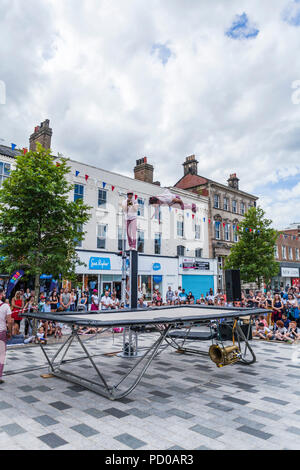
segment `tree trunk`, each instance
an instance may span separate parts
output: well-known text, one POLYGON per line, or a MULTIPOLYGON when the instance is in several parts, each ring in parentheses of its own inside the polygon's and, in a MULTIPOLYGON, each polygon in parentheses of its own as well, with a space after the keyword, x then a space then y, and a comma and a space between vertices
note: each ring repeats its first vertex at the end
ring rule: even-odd
MULTIPOLYGON (((35 275, 35 284, 34 288, 35 292, 35 302, 37 306, 39 302, 40 288, 40 275, 39 273, 35 275)), ((34 318, 33 323, 33 335, 35 336, 37 333, 38 320, 34 318)))

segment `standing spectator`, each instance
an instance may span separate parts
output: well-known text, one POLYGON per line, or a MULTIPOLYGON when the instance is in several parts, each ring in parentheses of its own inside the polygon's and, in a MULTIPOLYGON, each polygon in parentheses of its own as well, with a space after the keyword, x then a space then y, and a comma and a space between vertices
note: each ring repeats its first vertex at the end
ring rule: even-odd
POLYGON ((138 298, 138 303, 137 307, 138 309, 142 308, 146 308, 149 306, 145 303, 147 302, 144 302, 144 298, 142 296, 139 300, 138 298))
MULTIPOLYGON (((98 311, 99 309, 99 301, 98 292, 95 288, 91 297, 91 310, 94 311, 98 311)), ((107 292, 109 293, 108 290, 107 292)))
POLYGON ((71 292, 70 307, 70 311, 75 311, 76 300, 76 296, 75 289, 72 289, 71 292))
POLYGON ((18 314, 23 310, 24 306, 24 301, 21 297, 21 294, 18 290, 12 300, 12 317, 15 323, 17 323, 20 329, 20 323, 21 325, 22 317, 18 314))
POLYGON ((112 308, 117 309, 119 309, 120 305, 119 299, 117 298, 116 294, 113 293, 111 296, 112 304, 112 308))
POLYGON ((26 303, 30 298, 31 296, 30 290, 31 289, 27 288, 25 293, 24 294, 24 299, 26 303))
POLYGON ((54 289, 51 295, 50 294, 50 298, 51 312, 57 312, 59 301, 56 290, 54 289))
POLYGON ((6 346, 7 338, 10 338, 12 333, 12 325, 13 321, 12 320, 10 306, 5 302, 3 302, 3 290, 1 287, 0 292, 0 384, 3 384, 4 382, 2 379, 6 353, 6 346), (6 334, 8 329, 8 335, 6 334))
POLYGON ((66 287, 63 292, 60 296, 60 307, 61 311, 69 311, 70 307, 71 299, 71 295, 66 287))
POLYGON ((82 292, 80 299, 78 303, 78 310, 82 310, 87 311, 87 294, 84 292, 82 292))
POLYGON ((274 297, 272 304, 272 311, 273 309, 272 318, 272 322, 277 323, 278 320, 281 320, 283 309, 284 307, 281 298, 279 294, 275 294, 274 297))
POLYGON ((184 287, 180 293, 179 291, 179 297, 180 303, 185 303, 187 299, 187 297, 184 287))

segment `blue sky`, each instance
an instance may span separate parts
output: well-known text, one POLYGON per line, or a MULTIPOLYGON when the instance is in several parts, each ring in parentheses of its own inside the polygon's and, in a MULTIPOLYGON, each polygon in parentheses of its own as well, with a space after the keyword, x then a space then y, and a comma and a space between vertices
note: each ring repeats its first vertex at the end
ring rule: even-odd
POLYGON ((232 24, 225 34, 229 37, 233 39, 251 39, 256 37, 259 33, 259 29, 256 28, 255 24, 250 21, 246 13, 245 12, 240 15, 236 15, 236 16, 232 24))

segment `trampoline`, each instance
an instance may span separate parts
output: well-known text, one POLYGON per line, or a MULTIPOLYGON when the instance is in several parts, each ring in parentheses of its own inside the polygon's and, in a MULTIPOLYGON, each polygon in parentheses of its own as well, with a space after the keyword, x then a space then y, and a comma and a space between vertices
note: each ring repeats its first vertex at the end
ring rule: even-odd
MULTIPOLYGON (((249 329, 253 318, 260 314, 266 313, 266 309, 248 309, 232 307, 213 307, 193 305, 183 306, 168 306, 159 308, 141 309, 131 309, 93 312, 35 313, 25 313, 21 316, 47 321, 51 321, 68 324, 71 328, 71 335, 59 346, 51 358, 44 345, 39 344, 49 365, 49 373, 54 376, 82 386, 111 400, 117 400, 123 398, 134 390, 157 354, 162 351, 162 346, 166 347, 171 346, 178 349, 177 339, 181 337, 194 341, 201 341, 214 340, 215 334, 197 334, 190 332, 191 328, 201 325, 219 324, 225 321, 233 321, 235 325, 235 334, 238 342, 244 341, 245 351, 241 357, 242 362, 249 364, 255 362, 255 357, 248 340, 241 328, 240 323, 244 316, 249 318, 249 329), (151 345, 147 348, 142 356, 128 361, 132 361, 126 374, 116 383, 112 384, 104 377, 103 373, 88 350, 87 344, 83 341, 79 333, 80 327, 108 328, 122 327, 128 330, 146 326, 151 325, 157 333, 150 334, 150 338, 154 337, 151 345), (66 369, 66 358, 72 344, 76 340, 83 351, 83 359, 88 359, 96 373, 97 379, 93 380, 82 375, 76 375, 70 368, 66 369), (249 362, 245 357, 249 350, 253 357, 249 362)), ((197 352, 191 349, 186 352, 197 352)))

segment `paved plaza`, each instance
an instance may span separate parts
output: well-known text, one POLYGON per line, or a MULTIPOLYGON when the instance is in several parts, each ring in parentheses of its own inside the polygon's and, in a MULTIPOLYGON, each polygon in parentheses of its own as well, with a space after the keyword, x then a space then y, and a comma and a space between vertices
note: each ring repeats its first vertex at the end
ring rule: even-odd
MULTIPOLYGON (((17 347, 8 351, 5 372, 5 383, 0 388, 0 449, 100 449, 121 450, 144 449, 152 450, 173 449, 217 449, 300 449, 300 364, 291 360, 296 347, 294 345, 251 341, 258 361, 252 367, 239 364, 218 369, 207 357, 177 354, 174 349, 169 348, 156 357, 138 387, 127 398, 113 402, 84 389, 57 378, 43 379, 40 375, 47 373, 46 361, 39 346, 17 347)), ((103 353, 120 351, 122 342, 122 335, 115 335, 114 341, 111 336, 88 339, 87 344, 97 363, 105 371, 108 378, 122 377, 134 359, 123 359, 116 356, 104 356, 103 353)), ((73 372, 94 376, 95 372, 86 361, 74 361, 68 365, 73 372)), ((82 350, 75 343, 68 357, 77 359, 82 350)), ((150 334, 140 337, 140 345, 145 347, 151 338, 150 334)), ((58 345, 47 345, 50 355, 58 345)), ((205 343, 202 347, 208 349, 209 344, 205 343)))

